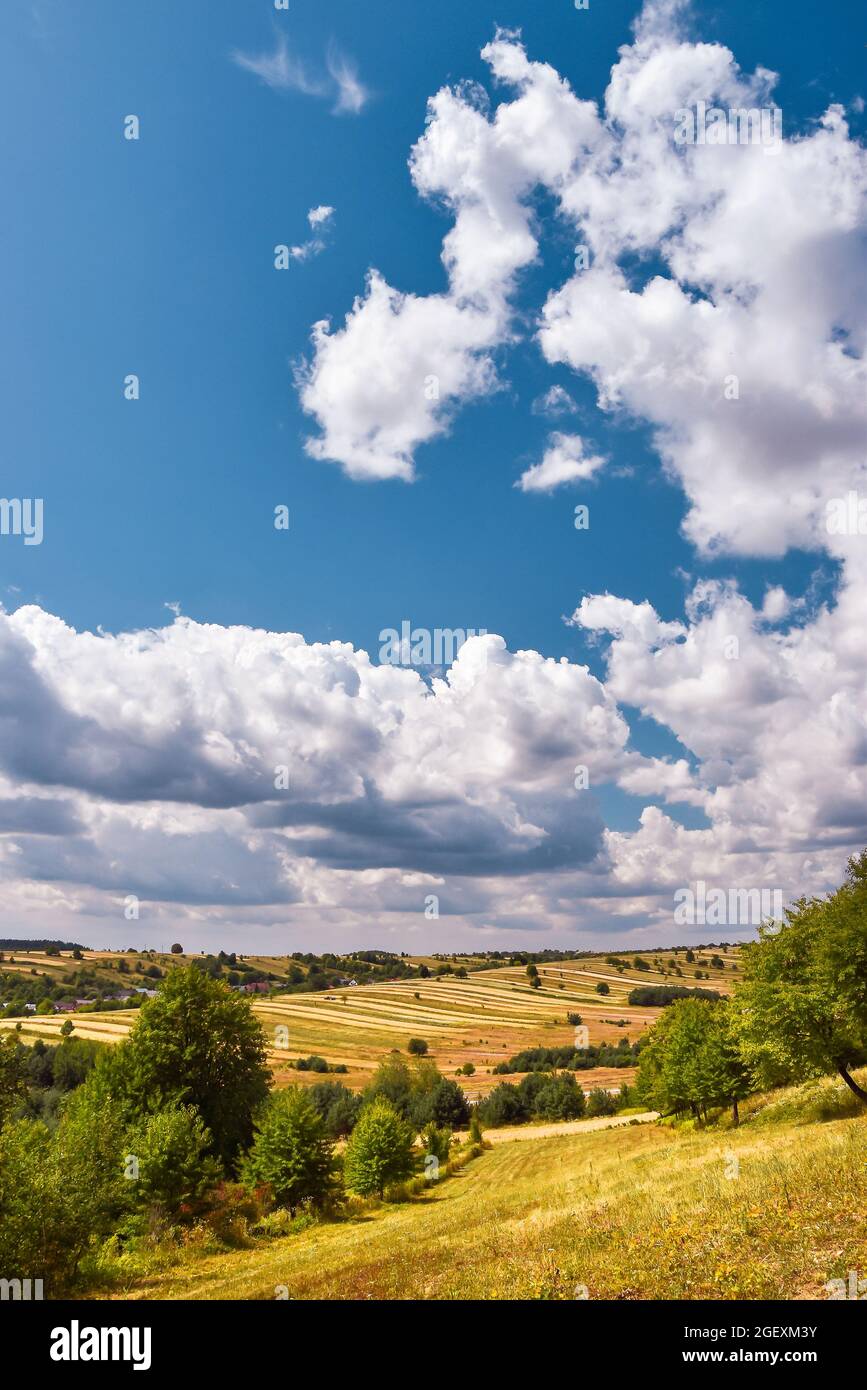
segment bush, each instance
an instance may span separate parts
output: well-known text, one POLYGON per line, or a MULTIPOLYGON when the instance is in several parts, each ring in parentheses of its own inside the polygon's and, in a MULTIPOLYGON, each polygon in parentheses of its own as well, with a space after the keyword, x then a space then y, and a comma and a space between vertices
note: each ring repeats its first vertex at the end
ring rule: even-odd
POLYGON ((427 1041, 420 1038, 414 1037, 409 1040, 407 1049, 410 1054, 414 1056, 425 1056, 429 1050, 427 1041))
POLYGON ((444 1127, 440 1128, 430 1123, 421 1135, 422 1145, 425 1156, 434 1156, 440 1164, 447 1162, 451 1146, 452 1134, 450 1130, 444 1127))
POLYGON ((507 1125, 524 1123, 529 1117, 529 1110, 517 1086, 510 1083, 502 1083, 492 1090, 477 1106, 478 1116, 484 1125, 495 1128, 507 1125))
POLYGON ((263 1220, 268 1203, 268 1191, 261 1189, 248 1190, 243 1184, 222 1182, 210 1194, 207 1213, 203 1222, 204 1229, 211 1232, 223 1243, 229 1245, 243 1244, 251 1227, 263 1220))
POLYGON ((319 1073, 327 1073, 329 1069, 326 1059, 314 1054, 306 1058, 298 1058, 295 1064, 295 1068, 300 1071, 311 1071, 319 1073))
POLYGON ((303 1202, 322 1207, 333 1195, 337 1185, 333 1148, 321 1115, 308 1096, 296 1087, 273 1095, 258 1118, 254 1142, 242 1166, 243 1181, 249 1190, 267 1184, 277 1203, 294 1214, 303 1202))
POLYGON ((654 986, 637 986, 629 993, 627 1002, 632 1005, 667 1006, 681 999, 694 998, 716 1001, 721 998, 718 991, 696 987, 690 987, 675 985, 658 985, 654 986))
POLYGON ((412 1129, 402 1118, 392 1103, 380 1095, 365 1107, 348 1142, 344 1157, 344 1175, 346 1187, 362 1196, 377 1194, 382 1197, 387 1186, 403 1181, 413 1173, 414 1163, 412 1129))
POLYGON ((414 1096, 410 1107, 409 1120, 418 1130, 430 1123, 447 1127, 453 1130, 461 1128, 468 1122, 470 1113, 467 1099, 459 1085, 453 1080, 440 1077, 432 1088, 414 1096))
POLYGON ((595 1117, 610 1116, 616 1114, 621 1105, 618 1099, 603 1088, 596 1088, 590 1092, 587 1098, 586 1111, 588 1117, 595 1117))
POLYGON ((309 1088, 306 1094, 324 1122, 325 1130, 330 1138, 335 1139, 347 1137, 355 1126, 362 1106, 362 1098, 338 1082, 321 1082, 309 1088))
POLYGON ((191 1216, 205 1193, 216 1185, 222 1175, 219 1162, 208 1154, 212 1138, 192 1105, 166 1108, 140 1120, 127 1136, 128 1157, 135 1157, 139 1177, 130 1183, 135 1201, 141 1210, 154 1207, 169 1217, 191 1216))
POLYGON ((533 1113, 541 1119, 550 1121, 577 1119, 583 1115, 585 1108, 585 1099, 582 1089, 578 1086, 573 1074, 565 1073, 551 1078, 536 1094, 533 1113))

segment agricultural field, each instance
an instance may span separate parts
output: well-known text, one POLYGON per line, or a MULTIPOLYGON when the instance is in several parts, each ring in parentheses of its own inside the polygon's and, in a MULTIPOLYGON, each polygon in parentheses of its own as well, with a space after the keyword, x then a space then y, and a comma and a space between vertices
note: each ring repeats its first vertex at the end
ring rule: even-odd
POLYGON ((178 1264, 114 1288, 114 1296, 150 1299, 275 1299, 381 1299, 827 1299, 826 1283, 867 1266, 867 1120, 840 1082, 829 1079, 750 1099, 740 1128, 693 1129, 649 1122, 601 1129, 596 1122, 580 1122, 555 1138, 524 1128, 518 1142, 499 1142, 449 1178, 410 1202, 375 1207, 251 1249, 183 1257, 178 1264))
MULTIPOLYGON (((523 965, 472 970, 469 964, 467 978, 444 976, 300 993, 253 997, 252 1006, 264 1029, 275 1086, 315 1084, 322 1074, 297 1070, 289 1064, 314 1054, 348 1070, 340 1079, 353 1089, 362 1090, 384 1055, 396 1048, 404 1052, 411 1036, 427 1040, 430 1056, 444 1074, 453 1075, 469 1063, 475 1070, 459 1080, 469 1099, 485 1095, 501 1078, 493 1075, 494 1066, 530 1046, 562 1047, 574 1041, 574 1027, 567 1022, 567 1013, 579 1013, 592 1045, 617 1043, 623 1037, 634 1043, 659 1016, 660 1008, 628 1006, 627 995, 635 986, 673 983, 730 992, 736 977, 737 947, 728 947, 722 969, 710 965, 711 952, 696 953, 696 962, 686 966, 682 949, 678 956, 684 976, 671 974, 672 952, 641 954, 648 969, 634 969, 634 953, 618 953, 621 971, 603 956, 537 965, 541 986, 532 989, 523 965), (600 981, 608 986, 609 995, 596 993, 600 981)), ((136 1009, 0 1019, 0 1029, 19 1026, 22 1039, 57 1038, 65 1019, 72 1020, 76 1036, 112 1043, 123 1038, 136 1021, 136 1009)), ((127 987, 138 983, 137 975, 117 975, 117 960, 125 959, 131 971, 155 963, 164 971, 189 962, 195 957, 154 954, 137 957, 118 952, 86 952, 82 962, 38 953, 16 954, 16 968, 63 972, 85 965, 110 974, 113 985, 127 987)), ((597 1068, 577 1074, 586 1091, 599 1086, 614 1089, 634 1080, 634 1068, 597 1068)), ((244 957, 245 963, 285 981, 292 962, 285 957, 244 957)), ((437 965, 433 957, 412 957, 407 963, 437 965)), ((521 1072, 507 1078, 520 1081, 521 1072)))

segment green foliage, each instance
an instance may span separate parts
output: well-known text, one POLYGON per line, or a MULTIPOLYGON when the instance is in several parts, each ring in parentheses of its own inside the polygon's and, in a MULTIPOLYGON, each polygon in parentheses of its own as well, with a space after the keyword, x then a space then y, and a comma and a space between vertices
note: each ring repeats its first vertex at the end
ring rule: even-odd
POLYGON ((129 1039, 114 1049, 94 1074, 93 1084, 118 1100, 129 1122, 146 1113, 177 1103, 194 1105, 211 1135, 214 1154, 231 1166, 253 1138, 253 1113, 268 1095, 269 1072, 265 1062, 265 1039, 248 1001, 194 966, 172 970, 156 998, 143 1005, 140 1018, 129 1039))
POLYGON ((405 1119, 408 1115, 413 1095, 412 1076, 408 1065, 398 1052, 393 1051, 380 1062, 376 1072, 364 1092, 364 1100, 366 1104, 378 1098, 385 1098, 405 1119))
POLYGON ((493 1128, 526 1122, 528 1115, 527 1106, 517 1087, 509 1083, 501 1083, 490 1092, 477 1106, 477 1115, 484 1125, 493 1128))
POLYGON ((425 1156, 432 1155, 441 1163, 445 1163, 448 1159, 451 1145, 452 1133, 448 1128, 429 1124, 421 1135, 422 1146, 425 1156))
POLYGON ((409 1039, 407 1050, 412 1056, 424 1056, 428 1051, 428 1044, 426 1040, 414 1037, 409 1039))
POLYGON ((748 1095, 751 1088, 749 1075, 740 1055, 732 1028, 733 1019, 729 1004, 689 999, 675 1002, 656 1023, 641 1054, 636 1089, 639 1100, 665 1113, 680 1112, 689 1109, 696 1113, 716 1105, 732 1103, 748 1095))
POLYGON ((615 1115, 620 1107, 619 1099, 603 1088, 594 1088, 586 1098, 586 1115, 590 1118, 615 1115))
POLYGON ((481 1145, 483 1137, 483 1129, 476 1107, 472 1113, 469 1123, 469 1130, 468 1134, 469 1142, 473 1145, 481 1145))
POLYGON ((28 1083, 27 1050, 14 1035, 4 1032, 0 1037, 0 1127, 23 1102, 27 1095, 28 1083))
POLYGON ((327 1060, 319 1055, 314 1054, 306 1058, 298 1058, 295 1063, 295 1069, 301 1071, 311 1071, 319 1073, 327 1073, 329 1069, 327 1060))
POLYGON ((430 1123, 454 1130, 463 1127, 469 1120, 469 1107, 465 1094, 457 1083, 437 1073, 434 1086, 417 1089, 412 1099, 409 1110, 410 1121, 417 1130, 430 1123))
POLYGON ((140 1209, 157 1208, 168 1216, 193 1215, 192 1209, 221 1178, 221 1169, 217 1160, 210 1155, 211 1137, 194 1106, 172 1106, 142 1118, 127 1134, 125 1164, 133 1156, 137 1162, 138 1177, 130 1182, 134 1201, 140 1209), (191 1209, 183 1214, 182 1208, 191 1209))
POLYGON ((630 1046, 625 1036, 614 1047, 608 1044, 592 1045, 580 1050, 568 1045, 557 1048, 540 1047, 527 1049, 496 1065, 493 1074, 502 1074, 549 1070, 557 1068, 567 1068, 571 1070, 586 1070, 601 1066, 610 1067, 625 1067, 634 1065, 638 1057, 642 1044, 637 1043, 630 1046))
POLYGON ((850 859, 844 884, 826 900, 802 899, 786 912, 784 923, 760 927, 759 941, 743 947, 743 978, 735 997, 736 1028, 742 1052, 761 1085, 807 1079, 836 1069, 855 1093, 867 1098, 850 1076, 850 1069, 867 1059, 867 854, 850 859))
MULTIPOLYGON (((627 1000, 628 1004, 642 1006, 665 1007, 681 999, 691 998, 717 1001, 722 997, 718 991, 697 987, 691 987, 676 985, 649 985, 647 986, 636 986, 629 994, 627 1000)), ((696 972, 696 978, 701 978, 701 972, 696 972)))
POLYGON ((596 984, 596 993, 607 996, 610 992, 610 987, 605 981, 601 981, 596 984))
POLYGON ((42 1123, 25 1120, 9 1123, 0 1134, 0 1267, 5 1277, 36 1277, 44 1279, 46 1297, 59 1297, 73 1284, 81 1258, 90 1244, 110 1233, 129 1201, 120 1164, 124 1128, 117 1113, 103 1101, 85 1100, 83 1087, 69 1097, 54 1136, 42 1123))
POLYGON ((584 1114, 585 1102, 583 1091, 577 1084, 575 1077, 572 1073, 563 1073, 550 1078, 537 1093, 532 1113, 540 1119, 548 1121, 579 1119, 584 1114))
POLYGON ((333 1139, 343 1138, 349 1135, 357 1121, 362 1105, 362 1098, 338 1082, 321 1082, 309 1088, 307 1094, 311 1102, 323 1120, 326 1133, 333 1139))
POLYGON ((256 1135, 251 1149, 244 1162, 242 1171, 245 1184, 252 1189, 266 1183, 271 1188, 276 1202, 294 1214, 301 1204, 323 1205, 336 1191, 335 1160, 331 1141, 321 1114, 301 1088, 290 1088, 273 1095, 257 1120, 256 1135))
POLYGON ((386 1097, 381 1094, 365 1107, 348 1142, 344 1158, 344 1178, 347 1188, 363 1196, 374 1194, 383 1195, 386 1187, 401 1182, 410 1176, 414 1168, 413 1131, 386 1097))

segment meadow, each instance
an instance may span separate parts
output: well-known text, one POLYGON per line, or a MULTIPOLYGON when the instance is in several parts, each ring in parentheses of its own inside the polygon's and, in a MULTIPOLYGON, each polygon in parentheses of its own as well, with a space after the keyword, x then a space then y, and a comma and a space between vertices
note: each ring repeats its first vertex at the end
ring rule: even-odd
POLYGON ((603 1130, 587 1121, 556 1137, 536 1137, 526 1128, 520 1140, 498 1143, 422 1196, 397 1204, 369 1204, 345 1217, 251 1249, 185 1254, 144 1278, 116 1267, 114 1289, 100 1288, 98 1296, 156 1299, 621 1299, 827 1299, 829 1281, 867 1267, 867 1119, 840 1082, 829 1079, 750 1099, 740 1129, 730 1130, 725 1119, 707 1130, 684 1124, 640 1123, 603 1130))

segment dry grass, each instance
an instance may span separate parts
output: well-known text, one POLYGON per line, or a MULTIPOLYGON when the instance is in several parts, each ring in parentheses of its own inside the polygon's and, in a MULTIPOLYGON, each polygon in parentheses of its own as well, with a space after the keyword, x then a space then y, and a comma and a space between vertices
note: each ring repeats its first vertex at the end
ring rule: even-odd
POLYGON ((497 1145, 458 1175, 416 1201, 315 1228, 268 1245, 189 1261, 127 1290, 127 1297, 170 1299, 274 1299, 283 1287, 291 1299, 575 1299, 584 1287, 590 1299, 825 1299, 827 1281, 867 1267, 867 1116, 856 1114, 829 1081, 826 1100, 839 1108, 839 1117, 823 1123, 800 1118, 816 1101, 810 1088, 773 1101, 789 1119, 769 1120, 766 1106, 738 1130, 678 1131, 663 1125, 642 1125, 497 1145))

